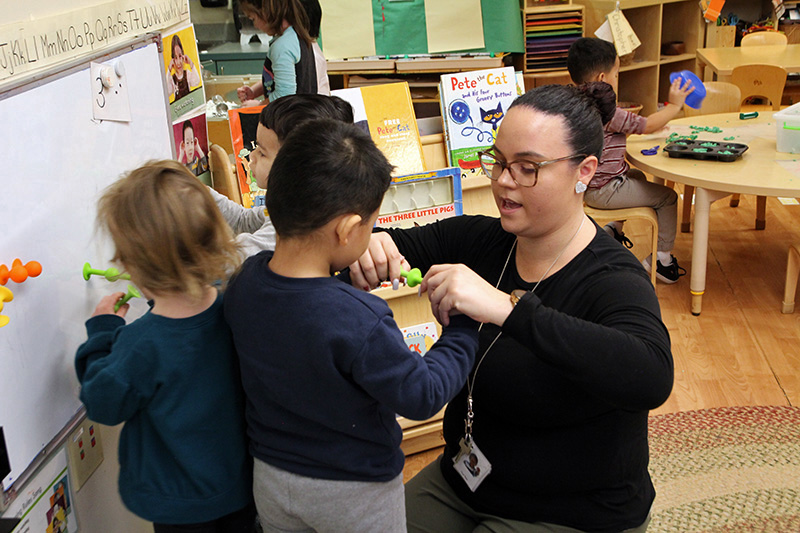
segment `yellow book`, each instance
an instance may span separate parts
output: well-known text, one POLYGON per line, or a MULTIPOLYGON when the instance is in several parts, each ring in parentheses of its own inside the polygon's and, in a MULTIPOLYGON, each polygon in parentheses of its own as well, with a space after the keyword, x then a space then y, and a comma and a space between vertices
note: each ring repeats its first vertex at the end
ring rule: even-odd
POLYGON ((342 98, 352 104, 355 123, 368 131, 374 141, 394 167, 393 176, 422 172, 425 168, 422 147, 408 84, 407 82, 385 84, 335 90, 331 94, 342 98))

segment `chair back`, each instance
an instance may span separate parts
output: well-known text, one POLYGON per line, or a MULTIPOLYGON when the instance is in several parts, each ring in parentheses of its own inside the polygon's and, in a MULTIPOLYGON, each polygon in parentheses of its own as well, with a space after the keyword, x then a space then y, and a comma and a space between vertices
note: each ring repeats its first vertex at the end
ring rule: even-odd
POLYGON ((766 97, 772 105, 772 109, 776 111, 780 109, 783 92, 787 77, 787 73, 784 68, 776 65, 753 64, 749 65, 742 65, 734 68, 731 75, 731 83, 739 87, 742 101, 749 97, 753 96, 766 97))
POLYGON ((685 116, 693 116, 729 112, 735 112, 739 111, 741 105, 742 97, 741 91, 738 86, 727 82, 715 82, 711 81, 704 83, 706 90, 706 96, 699 109, 694 109, 688 106, 684 106, 684 110, 685 116))
POLYGON ((215 190, 235 202, 242 204, 242 199, 237 178, 233 171, 231 160, 224 148, 216 144, 212 144, 209 149, 209 161, 212 178, 212 185, 215 190))
POLYGON ((750 33, 742 37, 740 46, 744 47, 748 46, 771 45, 784 45, 788 44, 788 37, 783 33, 775 31, 759 31, 761 32, 750 33))

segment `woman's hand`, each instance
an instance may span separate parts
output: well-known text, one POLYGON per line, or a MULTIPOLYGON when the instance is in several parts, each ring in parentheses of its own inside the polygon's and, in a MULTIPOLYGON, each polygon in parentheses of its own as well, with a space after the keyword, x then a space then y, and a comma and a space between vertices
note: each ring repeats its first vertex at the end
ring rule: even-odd
POLYGON ((350 267, 351 284, 355 287, 368 291, 380 285, 383 280, 396 279, 400 277, 400 270, 410 270, 410 265, 403 257, 388 233, 382 232, 372 233, 367 251, 355 262, 350 267))
POLYGON ((115 304, 126 295, 122 292, 116 292, 102 298, 98 304, 92 316, 93 317, 106 314, 110 314, 122 317, 124 318, 130 307, 128 303, 122 304, 116 312, 114 309, 115 304))
POLYGON ((501 326, 513 309, 509 295, 496 289, 464 264, 442 264, 432 266, 425 276, 420 287, 422 291, 427 291, 433 314, 443 326, 448 326, 450 315, 463 314, 479 322, 492 323, 501 326))

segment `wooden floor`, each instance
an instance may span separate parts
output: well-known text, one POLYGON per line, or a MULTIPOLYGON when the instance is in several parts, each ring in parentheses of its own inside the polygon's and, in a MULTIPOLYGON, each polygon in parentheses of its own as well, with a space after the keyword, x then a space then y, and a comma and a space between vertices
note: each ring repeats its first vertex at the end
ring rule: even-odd
MULTIPOLYGON (((726 197, 712 204, 711 213, 706 291, 701 316, 693 316, 690 312, 689 274, 673 285, 658 284, 657 290, 663 319, 670 332, 675 363, 675 382, 673 391, 667 402, 651 414, 656 414, 716 407, 754 405, 785 405, 800 406, 800 296, 795 314, 781 314, 789 242, 800 243, 800 205, 784 205, 774 198, 768 198, 766 230, 755 231, 755 197, 742 195, 739 207, 731 208, 726 197)), ((674 252, 680 264, 690 273, 692 234, 678 232, 674 252)), ((626 233, 635 243, 633 251, 640 258, 648 254, 649 238, 645 227, 637 228, 633 222, 626 225, 626 233)), ((408 479, 439 455, 441 448, 407 457, 404 478, 408 479)), ((676 184, 676 190, 682 193, 682 187, 676 184)))

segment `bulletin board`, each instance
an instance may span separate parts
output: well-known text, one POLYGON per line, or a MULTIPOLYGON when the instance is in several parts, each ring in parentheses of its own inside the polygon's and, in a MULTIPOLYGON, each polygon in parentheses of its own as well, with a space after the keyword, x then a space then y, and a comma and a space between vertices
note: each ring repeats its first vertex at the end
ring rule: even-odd
MULTIPOLYGON (((426 26, 425 1, 421 0, 394 1, 390 0, 371 0, 375 47, 375 52, 378 56, 416 54, 429 54, 426 26)), ((480 0, 483 24, 484 48, 468 50, 463 52, 524 53, 521 15, 519 0, 480 0)), ((458 26, 461 15, 455 7, 452 14, 452 25, 458 26)), ((321 36, 323 52, 325 45, 324 29, 321 36)), ((325 14, 325 0, 323 0, 323 25, 325 14)), ((336 2, 340 0, 328 0, 336 2)))
MULTIPOLYGON (((110 282, 96 276, 84 281, 82 271, 84 262, 101 269, 111 267, 112 246, 95 228, 96 203, 104 188, 130 170, 151 159, 171 159, 174 147, 162 73, 163 67, 156 36, 142 38, 90 59, 107 65, 123 62, 132 118, 129 123, 94 119, 92 103, 96 87, 91 78, 89 61, 47 73, 33 81, 0 94, 0 129, 2 164, 0 175, 0 210, 5 224, 0 236, 0 263, 10 266, 14 258, 41 263, 42 273, 19 284, 9 280, 5 286, 15 294, 1 312, 10 319, 0 330, 0 416, 10 460, 11 472, 3 481, 5 490, 37 459, 54 437, 82 412, 74 366, 75 349, 86 339, 85 320, 90 317, 98 301, 108 293, 127 290, 127 281, 110 282)), ((141 299, 132 300, 128 320, 141 316, 147 307, 141 299)))

